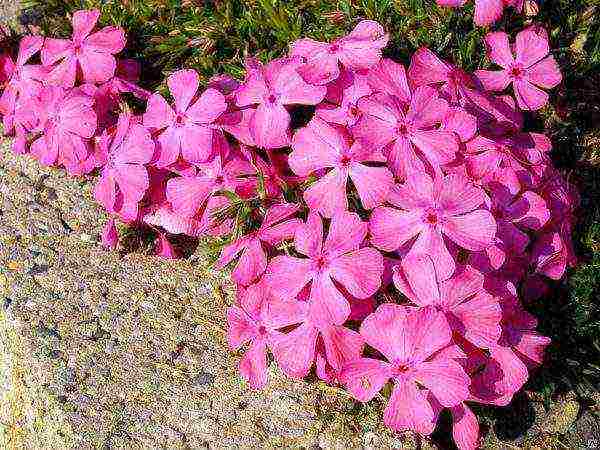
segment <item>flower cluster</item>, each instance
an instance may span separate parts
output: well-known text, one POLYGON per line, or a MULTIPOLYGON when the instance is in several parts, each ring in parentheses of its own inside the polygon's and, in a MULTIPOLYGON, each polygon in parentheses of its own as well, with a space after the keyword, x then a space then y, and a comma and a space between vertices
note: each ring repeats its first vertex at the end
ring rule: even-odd
POLYGON ((547 279, 560 279, 574 260, 570 237, 578 195, 551 164, 549 138, 523 129, 523 111, 541 108, 549 99, 546 90, 562 80, 544 31, 534 26, 519 32, 512 47, 505 33, 490 33, 486 38, 490 59, 503 69, 469 74, 423 47, 414 54, 408 67, 381 56, 389 37, 377 22, 361 21, 351 33, 328 44, 305 38, 293 43, 288 55, 265 64, 249 57, 244 81, 218 75, 201 90, 199 75, 193 70, 176 71, 167 80, 170 98, 145 92, 135 84, 139 69, 133 62, 114 58, 126 46, 123 30, 110 27, 94 32, 98 11, 80 11, 74 15, 72 40, 24 37, 16 62, 6 55, 3 60, 4 91, 0 103, 6 133, 15 136, 14 151, 35 156, 44 165, 64 166, 73 175, 100 172, 93 194, 111 216, 102 236, 105 246, 115 248, 119 241, 114 218, 130 224, 145 224, 159 231, 155 253, 171 259, 179 254, 169 240, 170 235, 213 236, 224 242, 216 267, 229 268, 237 289, 237 303, 228 309, 228 342, 233 349, 245 348, 239 371, 254 389, 267 384, 269 352, 286 375, 301 379, 314 369, 320 380, 345 387, 359 401, 370 401, 390 381, 393 386, 383 419, 394 430, 431 434, 443 409, 450 409, 454 420, 454 439, 461 450, 477 447, 478 423, 468 403, 507 405, 542 359, 549 339, 535 332, 536 319, 526 312, 520 299, 535 300, 545 292, 547 279), (144 114, 134 115, 124 102, 123 93, 131 93, 148 102, 144 114), (40 63, 29 63, 40 52, 40 63), (510 84, 515 96, 505 93, 510 84))

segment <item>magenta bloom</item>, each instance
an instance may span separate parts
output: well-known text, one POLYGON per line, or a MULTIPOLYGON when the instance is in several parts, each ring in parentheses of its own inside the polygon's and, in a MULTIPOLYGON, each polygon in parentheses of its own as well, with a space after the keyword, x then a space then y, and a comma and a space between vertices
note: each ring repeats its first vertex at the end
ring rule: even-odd
MULTIPOLYGON (((45 75, 45 70, 42 66, 25 64, 42 48, 44 42, 44 38, 37 36, 26 36, 21 39, 17 60, 13 61, 10 56, 3 56, 0 62, 2 65, 2 71, 6 79, 6 84, 0 98, 0 113, 3 117, 4 133, 9 134, 14 131, 15 119, 15 115, 20 103, 38 95, 42 87, 42 81, 45 75)), ((30 131, 22 129, 16 132, 30 131)))
POLYGON ((507 33, 497 32, 488 34, 485 39, 490 59, 504 69, 500 71, 477 70, 476 75, 487 90, 502 91, 512 83, 516 100, 520 110, 538 110, 548 102, 548 94, 539 88, 549 89, 558 85, 563 79, 554 57, 549 54, 549 47, 546 32, 530 27, 518 33, 514 46, 514 57, 507 33))
MULTIPOLYGON (((94 190, 94 195, 97 201, 105 207, 108 212, 113 213, 119 212, 123 204, 137 204, 143 197, 149 186, 149 179, 148 172, 145 166, 153 159, 155 145, 150 133, 129 114, 120 114, 114 137, 105 136, 100 143, 101 151, 105 158, 104 168, 100 179, 94 190)), ((127 219, 135 220, 135 217, 128 217, 127 219)))
POLYGON ((316 115, 327 122, 352 127, 358 120, 361 113, 357 106, 358 101, 363 97, 369 95, 373 92, 367 80, 368 76, 355 73, 349 70, 343 70, 337 80, 328 86, 327 100, 332 103, 324 102, 316 107, 316 115))
POLYGON ((73 30, 72 40, 47 38, 41 53, 42 63, 47 66, 57 65, 51 69, 47 79, 48 83, 69 87, 74 87, 79 72, 84 82, 93 83, 104 83, 114 76, 117 65, 114 55, 122 51, 127 43, 124 31, 117 27, 105 27, 92 34, 101 13, 97 10, 81 10, 74 13, 72 18, 73 30))
POLYGON ((117 229, 115 224, 115 220, 111 218, 107 222, 103 228, 101 236, 101 240, 103 247, 110 250, 114 250, 118 246, 119 238, 117 229))
MULTIPOLYGON (((474 22, 480 26, 487 26, 492 24, 501 18, 505 6, 512 6, 520 10, 522 7, 522 0, 475 0, 475 7, 474 22)), ((441 6, 454 7, 461 7, 465 4, 467 0, 437 0, 437 4, 441 6)))
POLYGON ((324 85, 338 78, 340 74, 339 62, 345 67, 354 70, 368 69, 377 63, 381 58, 381 50, 387 45, 389 37, 378 23, 370 20, 362 20, 350 34, 334 41, 330 44, 316 41, 308 38, 298 40, 292 44, 290 55, 304 58, 305 64, 299 68, 299 72, 307 82, 316 85, 324 85))
POLYGON ((198 164, 201 173, 196 176, 188 176, 172 178, 167 182, 166 193, 167 200, 171 203, 174 212, 184 217, 191 218, 204 208, 208 199, 220 191, 235 191, 244 181, 248 175, 255 175, 256 172, 249 163, 239 158, 234 158, 223 164, 221 155, 217 155, 213 160, 205 164, 198 164))
POLYGON ((458 140, 454 133, 433 128, 441 123, 448 110, 448 103, 440 98, 437 90, 426 85, 415 90, 409 104, 394 96, 378 93, 360 100, 358 106, 363 115, 352 129, 354 136, 364 147, 372 149, 383 149, 389 164, 397 177, 404 179, 414 170, 423 172, 425 168, 423 160, 431 165, 434 169, 453 160, 458 149, 458 140))
POLYGON ((502 316, 502 312, 498 300, 484 290, 484 276, 479 272, 467 266, 448 280, 441 282, 437 280, 434 263, 429 256, 423 255, 409 254, 403 260, 401 266, 396 266, 394 272, 394 285, 414 303, 420 307, 433 306, 445 314, 448 323, 453 331, 459 333, 470 342, 481 348, 489 348, 497 343, 501 333, 500 323, 502 316))
POLYGON ((430 434, 435 426, 435 413, 427 397, 428 389, 444 407, 454 407, 468 398, 470 379, 458 363, 445 350, 452 347, 452 332, 443 314, 430 307, 418 309, 387 303, 382 305, 361 324, 360 332, 367 344, 381 352, 388 361, 366 358, 362 358, 345 364, 341 375, 341 379, 355 398, 364 402, 371 400, 391 378, 394 382, 394 388, 384 415, 384 423, 395 431, 411 430, 424 435, 430 434))
POLYGON ((294 242, 296 250, 309 258, 300 258, 284 255, 278 256, 271 260, 266 273, 266 281, 275 294, 287 298, 295 298, 307 284, 311 282, 309 301, 309 317, 312 323, 318 326, 333 324, 342 325, 350 315, 350 306, 348 301, 335 285, 334 280, 344 287, 350 294, 359 299, 366 299, 375 293, 380 286, 383 269, 383 258, 377 250, 367 247, 360 248, 367 234, 367 224, 361 221, 357 214, 345 212, 336 215, 332 218, 327 237, 323 243, 323 222, 318 214, 311 212, 306 223, 297 229, 294 242))
POLYGON ((302 322, 306 316, 307 303, 292 299, 282 299, 271 294, 267 286, 262 282, 258 282, 239 293, 239 304, 227 309, 227 318, 229 326, 227 334, 228 345, 233 349, 238 349, 243 345, 249 343, 249 347, 240 362, 240 372, 253 388, 258 389, 263 388, 267 382, 267 363, 266 350, 276 345, 287 336, 280 330, 285 327, 302 322))
POLYGON ((223 268, 239 256, 239 260, 232 274, 232 279, 237 283, 245 286, 250 284, 263 274, 267 266, 267 255, 262 243, 272 247, 285 240, 293 238, 297 228, 301 223, 299 219, 290 218, 298 211, 298 206, 294 204, 278 204, 271 207, 265 215, 263 223, 257 231, 245 235, 223 248, 221 255, 215 266, 218 269, 223 268))
POLYGON ((94 100, 78 89, 67 90, 57 86, 47 86, 41 92, 39 102, 33 102, 31 107, 36 108, 36 113, 40 119, 39 129, 43 134, 31 145, 31 152, 43 165, 50 165, 63 164, 72 175, 83 174, 82 165, 90 156, 91 148, 89 139, 93 137, 96 131, 97 119, 93 108, 94 100))
POLYGON ((319 212, 325 217, 331 217, 348 209, 347 190, 348 177, 353 181, 364 209, 371 209, 385 202, 388 194, 393 185, 393 175, 387 168, 368 166, 364 163, 376 161, 377 157, 369 150, 356 142, 352 144, 351 138, 344 128, 328 124, 316 116, 310 123, 295 134, 292 144, 293 151, 289 157, 290 168, 298 175, 304 177, 321 169, 332 169, 304 192, 304 199, 310 208, 319 212))
POLYGON ((326 88, 322 86, 313 86, 306 83, 296 70, 301 66, 300 58, 282 58, 270 62, 266 67, 259 63, 255 66, 248 67, 246 79, 236 92, 236 104, 240 107, 247 107, 256 105, 256 110, 250 120, 249 128, 254 141, 257 146, 268 149, 283 147, 289 144, 290 138, 290 125, 291 117, 285 106, 290 105, 316 105, 322 101, 326 93, 326 88))
POLYGON ((215 122, 227 110, 227 103, 225 97, 215 89, 208 89, 193 103, 199 87, 199 77, 195 70, 181 70, 171 75, 167 81, 171 93, 175 100, 175 108, 170 107, 161 95, 155 94, 149 99, 147 109, 143 119, 145 126, 161 131, 158 140, 160 144, 160 155, 156 165, 160 167, 166 167, 176 162, 181 155, 185 161, 192 163, 201 163, 210 160, 215 154, 214 143, 216 127, 215 122))
POLYGON ((491 212, 480 208, 485 202, 485 194, 483 190, 474 186, 464 177, 457 175, 449 175, 434 182, 426 174, 414 173, 404 185, 399 185, 387 200, 399 209, 388 207, 379 207, 374 210, 370 222, 373 245, 385 251, 395 251, 417 236, 416 240, 411 246, 411 252, 428 254, 433 260, 439 280, 447 280, 455 270, 455 262, 444 241, 445 236, 461 247, 473 251, 481 251, 490 246, 496 233, 496 224, 491 212))

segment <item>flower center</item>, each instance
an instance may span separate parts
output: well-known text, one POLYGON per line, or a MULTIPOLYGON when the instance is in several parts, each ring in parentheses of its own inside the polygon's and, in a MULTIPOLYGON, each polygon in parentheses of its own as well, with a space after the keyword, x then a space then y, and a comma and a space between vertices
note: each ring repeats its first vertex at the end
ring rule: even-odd
POLYGON ((175 121, 176 125, 181 126, 185 124, 186 118, 182 113, 176 115, 175 121))
POLYGON ((405 123, 401 123, 397 126, 397 130, 396 130, 398 135, 406 136, 408 134, 409 130, 409 128, 407 124, 405 123))
POLYGON ((437 225, 439 222, 439 217, 438 212, 432 209, 430 209, 425 212, 424 217, 425 222, 426 222, 432 225, 437 225))
POLYGON ((277 96, 273 94, 272 94, 267 98, 268 103, 273 104, 275 104, 277 101, 277 96))
POLYGON ((349 165, 351 161, 351 158, 347 155, 343 155, 340 160, 340 164, 345 167, 349 165))
POLYGON ((523 73, 522 69, 518 67, 513 67, 510 72, 510 75, 514 78, 518 78, 522 77, 523 73))
POLYGON ((320 271, 324 269, 328 264, 328 262, 325 256, 324 255, 320 255, 315 259, 315 263, 318 270, 320 271))
POLYGON ((394 376, 398 376, 403 374, 407 372, 409 370, 409 366, 405 364, 397 364, 393 369, 393 374, 394 376))
POLYGON ((220 175, 215 178, 215 183, 219 184, 223 184, 224 182, 224 177, 221 175, 220 175))
POLYGON ((359 116, 360 115, 360 111, 358 107, 355 105, 351 105, 349 108, 349 115, 354 118, 359 116))
POLYGON ((258 329, 258 331, 259 335, 263 336, 267 334, 267 330, 265 326, 263 325, 261 325, 258 329))
POLYGON ((334 43, 329 46, 329 53, 333 54, 339 51, 339 45, 334 43))

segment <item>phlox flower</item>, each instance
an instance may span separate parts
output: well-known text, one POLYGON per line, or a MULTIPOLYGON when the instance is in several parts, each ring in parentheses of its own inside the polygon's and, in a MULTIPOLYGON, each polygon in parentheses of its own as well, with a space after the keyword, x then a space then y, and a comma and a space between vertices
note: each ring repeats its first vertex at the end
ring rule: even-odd
POLYGON ((497 299, 484 290, 484 275, 468 266, 464 267, 448 280, 440 282, 437 278, 433 261, 428 255, 409 254, 403 260, 400 266, 396 266, 394 272, 394 285, 415 304, 420 307, 433 306, 444 313, 451 329, 475 345, 481 348, 488 348, 496 344, 501 334, 500 322, 502 317, 502 311, 497 299))
POLYGON ((289 144, 290 138, 290 127, 291 117, 286 108, 287 105, 315 105, 321 102, 325 96, 327 89, 323 86, 313 86, 305 82, 297 71, 301 64, 300 58, 282 58, 271 61, 266 67, 256 61, 255 66, 247 66, 247 74, 244 82, 235 93, 237 107, 257 106, 249 121, 249 130, 256 146, 268 149, 283 147, 289 144))
POLYGON ((116 249, 119 239, 118 232, 115 224, 115 220, 112 218, 108 220, 103 228, 101 235, 101 242, 103 247, 107 249, 112 250, 116 249))
MULTIPOLYGON (((458 139, 454 133, 433 128, 442 121, 448 110, 448 103, 440 97, 437 90, 424 85, 414 91, 408 103, 397 97, 382 93, 377 93, 359 100, 358 107, 363 114, 352 130, 357 141, 367 148, 382 150, 396 176, 404 179, 413 171, 424 171, 427 163, 437 170, 442 165, 453 160, 458 149, 458 139)), ((405 78, 403 67, 401 72, 405 78)))
MULTIPOLYGON (((475 0, 475 4, 474 23, 480 26, 487 26, 492 24, 501 18, 503 11, 506 6, 512 6, 518 10, 522 10, 522 0, 475 0)), ((437 4, 441 6, 452 7, 461 7, 466 4, 467 0, 437 0, 437 4)))
POLYGON ((416 238, 410 245, 411 252, 427 254, 432 258, 439 278, 446 281, 455 270, 455 262, 444 241, 445 237, 461 247, 471 251, 481 251, 490 246, 496 233, 496 224, 491 212, 482 208, 486 199, 484 191, 472 185, 465 177, 455 174, 433 180, 425 174, 415 173, 402 185, 398 185, 388 198, 388 202, 398 208, 386 206, 379 207, 374 210, 370 220, 371 241, 374 246, 385 251, 394 251, 416 238))
POLYGON ((310 282, 309 307, 309 318, 315 326, 344 324, 350 314, 350 306, 348 301, 336 286, 334 280, 344 287, 352 296, 361 299, 366 299, 375 293, 380 286, 383 269, 383 258, 376 249, 361 246, 367 234, 367 225, 354 213, 342 212, 332 217, 327 237, 323 243, 323 221, 318 214, 311 212, 306 223, 298 227, 295 235, 294 244, 296 251, 308 257, 302 258, 285 255, 276 256, 270 262, 265 275, 266 281, 275 294, 288 298, 295 298, 310 282))
POLYGON ((154 245, 154 254, 162 258, 169 259, 175 259, 179 258, 179 252, 175 248, 170 242, 167 237, 165 233, 159 232, 154 245))
POLYGON ((192 163, 202 163, 208 161, 216 154, 215 135, 218 131, 217 120, 227 109, 227 103, 224 96, 215 89, 207 89, 195 100, 199 86, 199 78, 197 72, 193 70, 181 70, 171 75, 167 80, 168 87, 176 102, 173 109, 160 94, 155 94, 151 96, 143 119, 144 125, 160 132, 158 138, 159 146, 159 157, 155 164, 159 167, 166 167, 176 162, 180 156, 186 161, 192 163))
MULTIPOLYGON (((229 326, 227 334, 228 345, 233 349, 237 349, 246 344, 250 345, 240 362, 240 373, 249 383, 252 388, 259 389, 264 387, 267 383, 267 348, 271 348, 286 337, 281 330, 286 327, 300 323, 306 316, 307 304, 294 299, 284 299, 272 295, 268 288, 263 281, 259 282, 244 289, 238 289, 238 304, 227 309, 227 318, 229 326)), ((285 370, 285 360, 281 359, 278 364, 285 370)))
POLYGON ((242 285, 248 285, 253 282, 264 273, 267 266, 267 254, 264 248, 264 244, 272 247, 279 244, 283 241, 294 237, 296 230, 301 223, 299 219, 292 218, 298 211, 298 204, 275 204, 269 208, 259 229, 245 235, 228 245, 224 247, 218 260, 214 266, 219 270, 239 257, 231 276, 236 283, 242 285))
MULTIPOLYGON (((4 89, 0 98, 0 114, 2 116, 5 134, 11 134, 14 130, 15 113, 19 106, 23 101, 38 95, 42 87, 46 71, 42 66, 26 64, 42 47, 44 42, 44 38, 37 36, 25 36, 20 40, 19 49, 16 61, 13 61, 11 57, 7 55, 3 55, 0 61, 2 72, 6 79, 4 89)), ((16 130, 24 132, 28 130, 16 130)))
POLYGON ((381 50, 387 45, 389 37, 378 23, 370 20, 362 20, 351 33, 330 43, 325 43, 306 38, 294 42, 291 46, 290 56, 302 57, 306 63, 299 68, 299 72, 307 82, 316 85, 324 85, 338 78, 340 74, 340 63, 346 68, 354 70, 367 69, 376 64, 381 58, 381 50))
POLYGON ((518 33, 514 45, 514 57, 507 33, 501 32, 496 32, 488 34, 485 39, 490 59, 495 63, 502 67, 501 71, 478 70, 475 74, 487 90, 496 91, 503 91, 512 83, 517 104, 521 110, 538 110, 548 102, 548 94, 540 88, 550 89, 558 85, 563 79, 554 57, 549 52, 548 38, 545 32, 534 27, 530 27, 518 33))
POLYGON ((348 209, 347 188, 348 178, 352 180, 364 209, 371 209, 383 203, 393 185, 393 174, 385 167, 368 167, 365 163, 377 161, 378 157, 373 151, 356 142, 352 143, 352 139, 345 129, 338 126, 328 124, 316 116, 309 124, 296 133, 292 142, 292 152, 289 157, 289 164, 295 174, 305 177, 321 169, 332 169, 304 192, 304 199, 309 207, 327 217, 331 217, 348 209))
POLYGON ((384 423, 395 431, 411 430, 424 435, 430 434, 435 426, 435 415, 431 404, 428 400, 428 389, 444 407, 456 406, 468 398, 469 377, 453 357, 458 352, 452 349, 452 332, 443 314, 432 307, 426 307, 419 309, 387 303, 379 306, 375 312, 365 319, 360 328, 360 333, 368 345, 381 352, 387 361, 369 358, 362 358, 346 363, 342 370, 341 379, 355 398, 364 402, 371 400, 391 378, 395 384, 384 414, 384 423))
POLYGON ((236 156, 224 161, 222 155, 216 155, 212 161, 204 164, 198 164, 199 174, 192 176, 175 177, 168 180, 166 188, 166 197, 172 207, 174 212, 184 217, 191 218, 195 216, 206 206, 206 202, 213 196, 222 191, 228 191, 235 192, 241 184, 245 183, 245 177, 256 174, 254 168, 246 161, 236 156))
POLYGON ((72 18, 73 32, 72 39, 63 39, 47 38, 41 53, 42 63, 46 66, 52 66, 47 79, 47 83, 59 85, 69 88, 74 86, 79 74, 84 83, 103 83, 112 78, 115 73, 117 63, 114 55, 122 51, 127 43, 124 31, 117 27, 107 26, 92 34, 100 16, 100 10, 81 10, 74 13, 72 18))
POLYGON ((41 90, 39 101, 35 101, 30 104, 39 118, 39 124, 36 130, 43 133, 31 146, 31 152, 43 165, 52 165, 59 164, 64 165, 68 172, 73 175, 79 175, 87 171, 84 163, 89 159, 91 152, 90 138, 96 133, 97 123, 96 113, 93 108, 94 102, 93 98, 79 89, 68 90, 57 86, 47 86, 41 90))
POLYGON ((104 162, 101 176, 94 190, 94 196, 98 202, 104 206, 109 213, 119 213, 125 204, 126 205, 135 211, 131 216, 125 215, 125 219, 134 220, 137 216, 137 203, 142 200, 149 186, 149 176, 146 166, 153 158, 155 145, 148 130, 140 124, 138 120, 128 113, 124 113, 120 115, 113 135, 106 134, 101 137, 99 147, 104 162))
POLYGON ((538 236, 533 245, 531 251, 531 263, 534 267, 535 273, 543 275, 554 280, 560 280, 563 276, 567 268, 575 263, 576 259, 572 245, 572 225, 566 221, 545 231, 538 236))
POLYGON ((315 114, 319 117, 327 122, 351 127, 355 124, 360 116, 360 111, 357 106, 358 100, 363 97, 371 94, 372 90, 368 82, 367 75, 359 74, 344 68, 337 80, 328 85, 328 91, 326 99, 329 102, 324 102, 317 106, 315 114))

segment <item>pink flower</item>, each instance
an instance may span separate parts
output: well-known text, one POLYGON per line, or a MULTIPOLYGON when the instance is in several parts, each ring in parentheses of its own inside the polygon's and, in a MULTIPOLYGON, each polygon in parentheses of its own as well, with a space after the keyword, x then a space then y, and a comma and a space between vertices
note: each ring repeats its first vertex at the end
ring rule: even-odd
POLYGON ((433 52, 429 48, 421 47, 411 56, 411 62, 408 72, 408 79, 411 86, 414 89, 421 86, 439 86, 440 90, 449 101, 456 104, 464 98, 466 89, 470 89, 474 87, 473 78, 461 69, 441 59, 433 52))
POLYGON ((328 86, 328 91, 327 100, 332 103, 323 103, 317 106, 316 111, 316 115, 327 122, 347 126, 352 126, 357 122, 360 115, 360 111, 357 106, 358 100, 363 97, 371 94, 372 90, 367 80, 367 76, 355 73, 347 69, 342 71, 339 78, 328 86))
POLYGON ((389 164, 397 177, 404 179, 414 170, 423 172, 425 168, 424 161, 431 165, 433 169, 438 170, 440 165, 452 162, 458 149, 458 140, 453 132, 431 129, 441 122, 447 113, 448 103, 439 97, 438 91, 431 87, 423 86, 415 90, 409 104, 394 96, 380 93, 360 99, 358 106, 363 115, 352 129, 354 136, 366 149, 383 149, 389 164))
POLYGON ((364 163, 377 161, 377 157, 372 151, 351 140, 346 130, 338 126, 330 125, 316 116, 310 123, 295 134, 292 144, 293 151, 289 157, 290 168, 298 175, 304 177, 321 169, 332 168, 304 193, 304 199, 310 208, 321 213, 325 217, 331 217, 348 209, 347 190, 348 177, 352 180, 364 208, 371 209, 385 202, 393 183, 393 175, 387 168, 368 166, 364 163))
POLYGON ((118 232, 115 224, 115 220, 111 218, 112 219, 108 220, 103 229, 101 237, 101 241, 104 248, 111 250, 113 250, 117 247, 119 240, 118 232))
POLYGON ((158 236, 155 242, 154 252, 156 256, 167 259, 176 259, 180 256, 178 252, 169 241, 164 233, 158 233, 158 236))
POLYGON ((291 56, 304 58, 305 64, 299 68, 299 72, 307 82, 316 85, 324 85, 338 78, 340 74, 339 62, 345 67, 354 70, 367 69, 376 64, 381 58, 381 50, 387 45, 389 37, 378 23, 370 20, 362 20, 350 34, 334 41, 330 44, 316 41, 308 38, 298 40, 291 45, 291 56))
POLYGON ((360 332, 367 344, 381 352, 387 361, 368 358, 363 358, 346 363, 342 370, 341 379, 355 398, 364 402, 371 400, 391 378, 394 382, 394 388, 384 414, 384 423, 395 431, 411 430, 424 435, 430 434, 435 427, 434 412, 431 404, 427 398, 428 389, 444 407, 452 407, 458 405, 468 397, 469 378, 459 364, 445 352, 452 347, 452 335, 451 330, 443 314, 430 307, 416 309, 387 303, 382 305, 361 324, 360 332))
MULTIPOLYGON (((11 134, 14 130, 15 113, 21 103, 33 97, 38 95, 42 87, 42 81, 45 76, 45 71, 43 67, 38 65, 30 65, 26 64, 42 47, 44 42, 44 38, 37 36, 26 36, 21 39, 17 60, 13 61, 9 56, 3 55, 2 62, 2 71, 6 79, 6 84, 0 98, 0 113, 3 117, 4 133, 11 134)), ((28 130, 20 130, 24 132, 28 130)))
POLYGON ((568 266, 573 264, 575 260, 571 239, 571 227, 568 222, 564 222, 562 226, 547 231, 540 235, 534 243, 531 252, 531 262, 535 269, 536 273, 544 275, 554 280, 560 280, 563 276, 568 266))
POLYGON ((263 274, 267 266, 267 255, 263 246, 265 244, 271 247, 278 245, 285 240, 293 238, 297 228, 301 223, 299 219, 290 218, 300 209, 294 204, 278 204, 271 207, 266 213, 262 224, 258 230, 245 235, 223 248, 219 259, 216 263, 215 267, 220 270, 239 256, 236 266, 232 273, 232 278, 236 283, 244 286, 250 284, 263 274))
POLYGON ((217 126, 215 122, 227 110, 227 105, 224 95, 214 89, 208 89, 202 93, 198 99, 194 102, 199 86, 199 76, 194 70, 181 70, 171 75, 167 81, 169 89, 175 100, 174 110, 161 95, 155 94, 149 99, 147 109, 144 115, 144 125, 157 130, 161 132, 158 138, 160 145, 160 155, 156 163, 158 167, 166 167, 176 162, 181 155, 185 161, 192 163, 200 163, 208 161, 216 154, 214 143, 217 126))
POLYGON ((244 181, 247 176, 256 174, 256 172, 248 162, 236 157, 223 164, 222 156, 217 155, 213 160, 205 164, 197 164, 201 174, 194 176, 187 176, 172 178, 167 182, 166 196, 172 207, 174 212, 184 217, 191 218, 204 208, 210 197, 222 191, 229 191, 234 192, 244 181))
MULTIPOLYGON (((137 204, 143 197, 149 186, 149 176, 145 166, 153 159, 155 145, 148 131, 141 125, 128 113, 120 114, 114 136, 104 135, 100 140, 101 152, 105 159, 101 177, 94 190, 94 195, 97 201, 103 205, 109 213, 118 213, 123 205, 137 204)), ((134 220, 137 216, 137 210, 135 215, 126 219, 134 220)))
POLYGON ((256 110, 250 120, 249 126, 250 132, 256 145, 266 149, 283 147, 289 144, 290 138, 290 127, 291 117, 285 106, 290 105, 316 105, 322 101, 326 93, 326 88, 322 86, 312 86, 304 81, 297 71, 301 64, 300 58, 281 58, 271 62, 266 66, 256 62, 256 66, 248 67, 246 79, 236 92, 236 104, 240 107, 246 107, 256 105, 256 110))
POLYGON ((272 295, 265 283, 261 281, 238 293, 238 305, 228 308, 227 313, 228 327, 227 338, 229 346, 233 349, 238 349, 243 345, 249 343, 249 347, 240 362, 240 372, 253 388, 258 389, 263 388, 267 382, 267 369, 266 350, 273 347, 287 337, 281 330, 288 326, 297 324, 303 321, 306 316, 306 303, 293 299, 282 299, 272 295))
POLYGON ((51 66, 58 63, 51 71, 48 76, 48 83, 60 85, 68 88, 74 86, 79 71, 83 81, 89 83, 103 83, 112 78, 115 73, 117 65, 114 55, 122 51, 126 43, 126 38, 123 30, 116 27, 105 27, 92 34, 101 13, 97 10, 82 10, 74 13, 72 18, 73 30, 72 40, 47 38, 41 53, 42 62, 46 66, 51 66))
POLYGON ((350 306, 348 301, 335 285, 334 280, 344 287, 352 296, 361 299, 366 299, 375 293, 380 286, 383 269, 383 258, 379 252, 369 247, 360 247, 367 234, 367 226, 356 214, 345 212, 335 215, 331 221, 327 238, 323 243, 323 222, 318 214, 311 212, 306 223, 297 229, 294 242, 296 250, 309 258, 300 258, 284 255, 278 256, 271 260, 266 273, 266 281, 275 294, 287 298, 295 298, 307 284, 311 283, 309 299, 309 318, 314 325, 319 326, 334 324, 342 325, 350 315, 350 306))
POLYGON ((515 58, 511 49, 508 34, 501 32, 496 32, 488 34, 485 39, 490 59, 504 69, 500 71, 477 70, 476 75, 487 90, 502 91, 512 83, 516 100, 520 110, 538 110, 548 102, 548 94, 539 88, 551 89, 558 85, 562 79, 561 73, 553 56, 549 55, 549 47, 546 33, 535 28, 531 27, 518 33, 514 46, 515 58))
POLYGON ((32 154, 37 157, 42 164, 47 165, 63 164, 72 175, 78 175, 88 171, 83 169, 85 161, 90 157, 91 148, 89 139, 93 137, 96 131, 97 123, 97 118, 93 109, 94 99, 78 89, 68 90, 55 86, 47 86, 41 91, 39 103, 34 101, 31 105, 40 119, 38 128, 43 134, 32 144, 31 149, 32 154))
POLYGON ((385 251, 395 251, 417 236, 416 240, 411 246, 411 251, 428 255, 432 258, 439 278, 444 281, 451 276, 455 268, 455 262, 444 241, 445 236, 461 247, 473 251, 480 251, 490 246, 496 233, 496 223, 491 213, 481 208, 485 201, 485 192, 474 186, 464 177, 457 175, 449 175, 434 182, 426 174, 414 173, 404 185, 398 185, 387 201, 400 209, 388 207, 379 207, 374 210, 370 222, 373 245, 385 251))
MULTIPOLYGON (((522 1, 516 0, 475 0, 475 7, 474 22, 480 26, 487 26, 492 24, 501 18, 505 6, 512 6, 520 10, 522 7, 522 1)), ((437 0, 438 5, 450 7, 461 7, 465 4, 467 0, 437 0)))
POLYGON ((460 334, 470 342, 481 348, 489 348, 497 343, 501 333, 500 323, 502 316, 501 308, 496 299, 484 290, 484 276, 469 266, 465 266, 462 270, 446 281, 440 282, 436 275, 434 264, 430 257, 425 255, 409 254, 403 260, 401 266, 396 266, 394 273, 394 285, 414 303, 420 307, 433 306, 446 315, 448 323, 453 331, 460 334))

